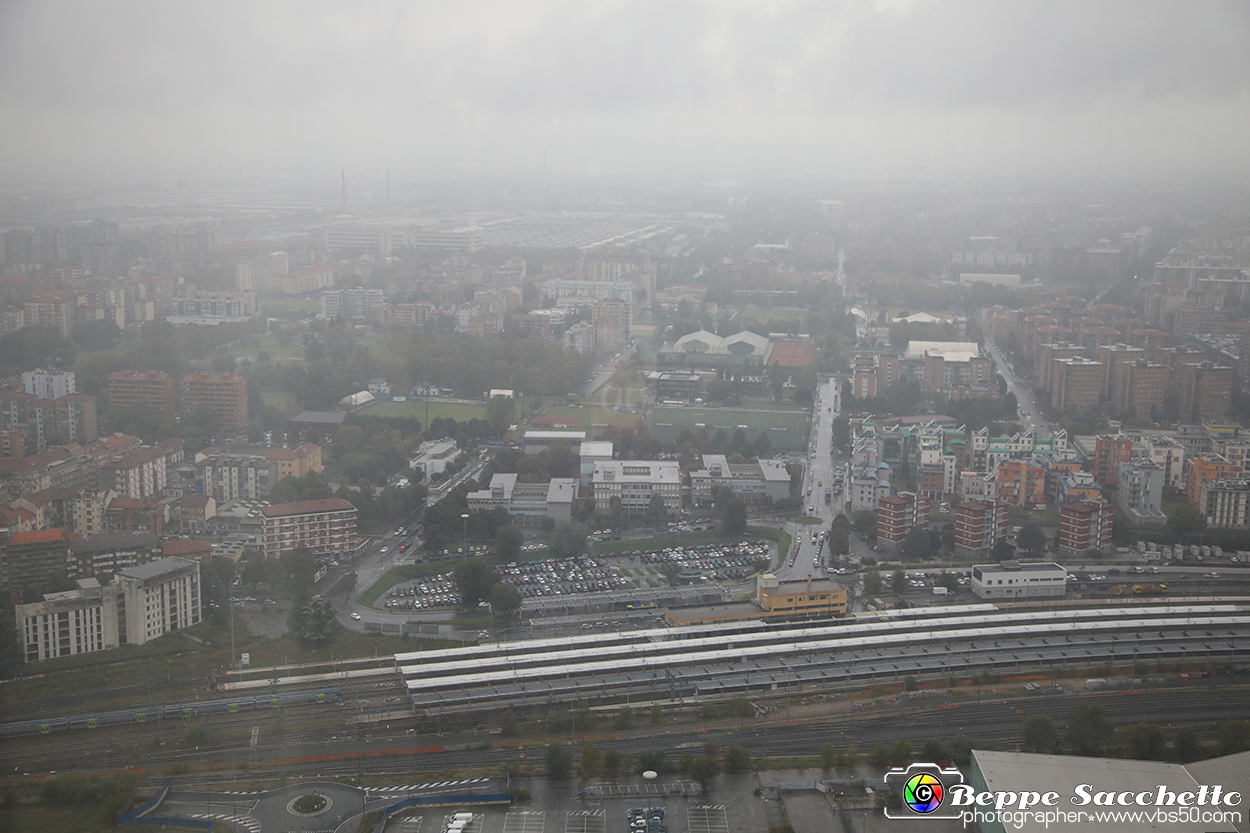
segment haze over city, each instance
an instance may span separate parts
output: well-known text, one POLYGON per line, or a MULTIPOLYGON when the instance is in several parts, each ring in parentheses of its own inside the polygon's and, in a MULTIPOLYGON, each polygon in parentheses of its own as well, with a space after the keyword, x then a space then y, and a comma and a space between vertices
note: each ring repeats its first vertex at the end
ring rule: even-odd
POLYGON ((890 179, 951 176, 1196 175, 1240 179, 1250 167, 1250 8, 1239 2, 1098 2, 1016 3, 931 1, 594 3, 558 2, 371 3, 359 8, 330 3, 9 2, 0 5, 0 109, 8 126, 0 140, 3 170, 26 179, 41 171, 98 176, 328 173, 353 170, 599 173, 629 171, 681 176, 725 171, 890 179))

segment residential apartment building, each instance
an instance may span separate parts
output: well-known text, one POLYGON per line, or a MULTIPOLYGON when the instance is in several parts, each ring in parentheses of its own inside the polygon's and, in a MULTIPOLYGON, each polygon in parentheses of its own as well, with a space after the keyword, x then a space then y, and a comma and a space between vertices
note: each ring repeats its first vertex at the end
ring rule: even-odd
POLYGON ((31 371, 21 373, 22 390, 39 398, 49 400, 54 400, 70 394, 76 393, 75 384, 75 373, 66 371, 57 371, 45 369, 31 371))
POLYGON ((1228 415, 1232 387, 1235 371, 1231 367, 1215 365, 1209 362, 1198 365, 1183 365, 1179 368, 1180 390, 1180 422, 1198 422, 1228 415))
POLYGON ((200 566, 197 562, 175 557, 168 557, 121 570, 113 581, 118 590, 119 641, 123 644, 144 644, 163 635, 181 630, 199 623, 202 617, 200 566))
POLYGON ((245 426, 249 422, 248 408, 247 383, 245 378, 236 374, 203 372, 189 374, 183 378, 183 415, 195 414, 199 409, 206 409, 216 414, 219 419, 222 430, 233 431, 245 426))
POLYGON ((109 405, 114 413, 134 408, 138 408, 160 414, 168 423, 173 424, 176 418, 174 379, 169 374, 159 371, 142 372, 127 370, 111 373, 108 380, 109 398, 109 405))
POLYGON ((1099 404, 1102 386, 1103 365, 1098 362, 1081 359, 1064 359, 1053 362, 1053 383, 1052 406, 1058 411, 1079 411, 1096 409, 1099 404))
POLYGON ((1133 454, 1133 442, 1131 438, 1123 435, 1101 435, 1096 438, 1094 460, 1094 476, 1101 483, 1108 485, 1115 485, 1117 476, 1117 467, 1122 463, 1127 461, 1133 454))
POLYGON ((31 587, 42 586, 56 573, 67 573, 69 561, 69 536, 63 528, 56 528, 14 533, 10 535, 4 561, 0 563, 0 578, 10 590, 20 592, 31 587))
POLYGON ((367 289, 358 287, 326 290, 321 293, 321 316, 330 320, 341 318, 347 319, 364 316, 367 310, 385 303, 383 289, 367 289))
POLYGON ((1185 464, 1185 497, 1193 506, 1200 506, 1202 484, 1213 481, 1233 479, 1233 468, 1229 460, 1221 455, 1208 453, 1190 457, 1185 464))
POLYGON ((164 450, 157 447, 147 447, 129 454, 111 459, 99 465, 97 486, 112 489, 121 496, 136 499, 163 495, 167 482, 167 475, 164 450))
POLYGON ((1077 501, 1066 504, 1061 510, 1060 524, 1058 542, 1060 549, 1075 554, 1105 549, 1111 546, 1114 511, 1111 505, 1103 501, 1077 501))
POLYGON ((1008 504, 1028 508, 1045 503, 1046 469, 1029 461, 1021 460, 1000 461, 997 471, 997 499, 1008 504))
POLYGON ((597 506, 609 507, 614 496, 620 500, 623 511, 629 515, 640 515, 645 513, 653 494, 660 494, 670 515, 680 513, 682 500, 680 467, 677 462, 663 461, 604 461, 597 463, 592 478, 593 495, 597 506))
POLYGON ((15 605, 16 626, 25 662, 33 662, 111 649, 120 644, 118 608, 116 587, 102 587, 95 578, 78 580, 76 590, 45 594, 42 601, 15 605))
POLYGON ((1162 493, 1165 477, 1164 468, 1152 460, 1141 457, 1134 457, 1118 465, 1117 480, 1119 484, 1119 506, 1132 526, 1164 526, 1167 520, 1161 509, 1162 493))
POLYGON ((881 499, 878 504, 877 534, 878 544, 888 550, 896 551, 901 549, 904 539, 914 526, 927 531, 929 526, 929 502, 915 493, 902 492, 881 499))
POLYGON ((965 557, 988 553, 995 543, 1006 538, 1008 507, 1006 503, 992 500, 966 500, 956 506, 955 535, 955 549, 956 555, 965 557))
POLYGON ((326 561, 339 554, 353 552, 359 547, 356 531, 357 509, 346 500, 332 498, 271 505, 262 511, 264 553, 266 557, 274 557, 303 546, 326 561))
POLYGON ((1215 529, 1243 530, 1250 529, 1250 480, 1216 480, 1203 483, 1201 487, 1198 508, 1207 519, 1208 528, 1215 529))
POLYGON ((1114 407, 1116 413, 1123 417, 1144 421, 1151 421, 1154 410, 1163 408, 1165 389, 1169 372, 1166 366, 1143 361, 1136 362, 1123 362, 1116 368, 1115 377, 1114 407))

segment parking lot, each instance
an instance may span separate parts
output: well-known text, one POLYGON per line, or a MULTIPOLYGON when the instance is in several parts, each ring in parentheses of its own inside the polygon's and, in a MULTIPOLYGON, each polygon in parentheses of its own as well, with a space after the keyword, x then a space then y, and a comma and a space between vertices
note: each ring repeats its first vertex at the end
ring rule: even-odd
POLYGON ((496 569, 502 580, 516 586, 524 598, 584 594, 610 591, 626 583, 623 578, 599 559, 591 557, 567 559, 550 559, 526 562, 511 562, 496 569))

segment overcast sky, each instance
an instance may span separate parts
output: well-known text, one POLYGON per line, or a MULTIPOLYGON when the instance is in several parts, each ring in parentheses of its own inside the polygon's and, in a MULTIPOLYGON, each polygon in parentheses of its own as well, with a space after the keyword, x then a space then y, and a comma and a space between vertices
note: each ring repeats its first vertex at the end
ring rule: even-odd
POLYGON ((26 170, 48 166, 115 173, 138 167, 174 174, 455 168, 533 173, 546 162, 555 171, 663 170, 678 173, 727 169, 862 176, 1048 173, 1227 173, 1243 178, 1250 168, 1250 2, 1237 2, 880 0, 876 2, 501 0, 426 2, 171 2, 0 0, 0 164, 26 170))

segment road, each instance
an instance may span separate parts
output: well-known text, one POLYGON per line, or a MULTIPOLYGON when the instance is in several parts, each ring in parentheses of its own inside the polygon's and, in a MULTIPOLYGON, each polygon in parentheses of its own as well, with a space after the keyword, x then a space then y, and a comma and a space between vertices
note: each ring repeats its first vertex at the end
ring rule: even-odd
POLYGON ((792 559, 786 558, 778 572, 778 577, 784 580, 805 578, 808 574, 818 574, 827 562, 827 551, 821 546, 817 557, 817 546, 811 542, 811 534, 827 530, 835 517, 845 505, 845 493, 836 494, 830 503, 825 502, 824 489, 833 485, 835 468, 845 471, 845 461, 832 454, 832 421, 840 412, 838 384, 836 378, 827 378, 819 384, 814 405, 811 431, 802 490, 807 515, 820 518, 820 525, 791 522, 785 526, 798 544, 797 556, 792 559))
POLYGON ((1043 431, 1048 435, 1053 433, 1054 425, 1043 417, 1031 388, 1019 380, 1011 366, 1004 358, 998 346, 991 340, 987 339, 985 345, 986 350, 996 363, 998 371, 1002 374, 1007 383, 1008 391, 1016 396, 1021 417, 1021 422, 1027 427, 1043 431))
POLYGON ((605 361, 596 364, 594 372, 583 388, 583 395, 592 395, 601 387, 609 381, 615 371, 617 363, 631 357, 636 351, 636 342, 630 342, 620 353, 605 361))

